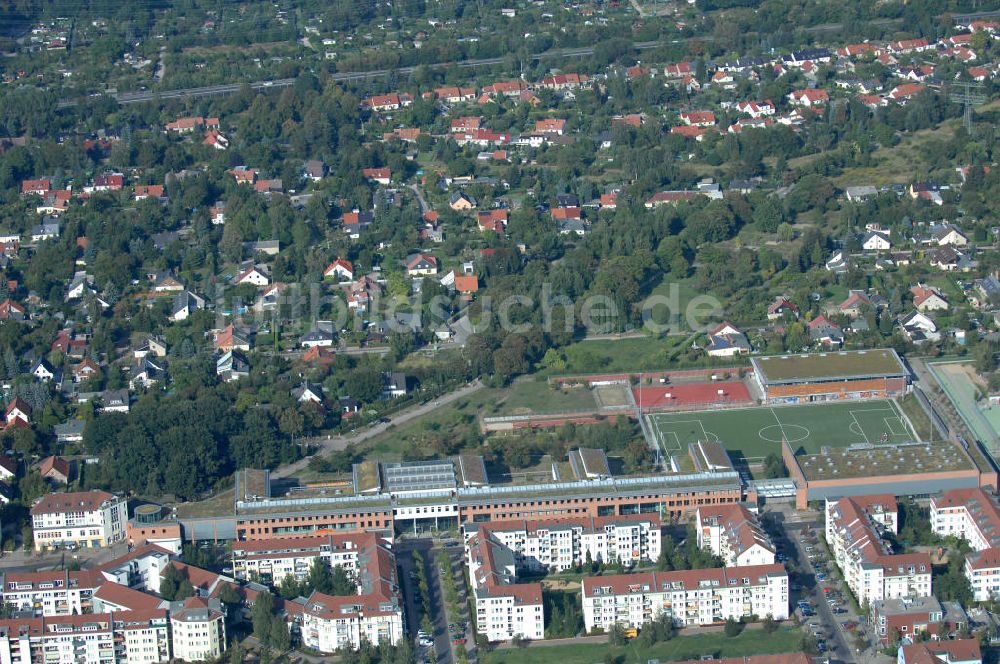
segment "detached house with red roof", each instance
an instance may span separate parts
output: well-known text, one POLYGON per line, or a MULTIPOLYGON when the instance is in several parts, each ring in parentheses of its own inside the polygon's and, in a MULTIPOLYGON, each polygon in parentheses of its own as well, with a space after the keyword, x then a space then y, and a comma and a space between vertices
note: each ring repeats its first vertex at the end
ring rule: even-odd
POLYGON ((26 319, 27 313, 24 306, 8 298, 0 304, 0 321, 22 321, 26 319))
POLYGON ((900 103, 904 103, 914 96, 925 90, 924 86, 916 83, 905 83, 895 87, 886 95, 890 99, 900 103))
POLYGON ((819 89, 803 89, 790 92, 787 98, 791 104, 808 108, 825 105, 829 100, 829 95, 825 90, 819 89))
POLYGON ((37 179, 31 179, 22 181, 21 190, 21 195, 27 195, 34 194, 43 196, 51 190, 51 180, 47 178, 39 178, 37 179))
POLYGON ((799 308, 787 298, 783 296, 779 296, 768 306, 767 313, 767 318, 772 321, 783 318, 787 313, 797 318, 799 317, 799 308))
POLYGON ((950 305, 945 295, 936 288, 925 284, 919 284, 910 288, 913 298, 913 305, 919 312, 938 311, 944 311, 948 310, 950 305))
POLYGON ((32 409, 24 400, 19 397, 15 397, 8 405, 5 412, 5 423, 7 427, 13 426, 18 421, 25 425, 30 425, 31 419, 32 409))
POLYGON ((391 169, 383 167, 381 168, 366 168, 362 170, 363 177, 367 179, 383 185, 388 185, 391 181, 391 169))
POLYGON ((431 276, 437 274, 438 270, 438 266, 437 259, 431 255, 423 254, 414 254, 407 257, 404 264, 406 271, 409 276, 431 276))
POLYGON ((678 114, 680 118, 685 125, 699 127, 710 127, 716 125, 716 117, 712 111, 692 111, 690 112, 684 111, 678 114))
POLYGON ((340 281, 352 281, 354 276, 354 268, 352 263, 345 259, 338 258, 326 267, 323 273, 324 278, 331 278, 340 281))

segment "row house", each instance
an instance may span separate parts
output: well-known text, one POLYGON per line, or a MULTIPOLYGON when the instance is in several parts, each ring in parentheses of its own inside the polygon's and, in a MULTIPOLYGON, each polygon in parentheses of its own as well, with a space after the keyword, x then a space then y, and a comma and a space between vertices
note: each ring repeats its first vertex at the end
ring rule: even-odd
POLYGON ((942 630, 947 634, 955 632, 968 625, 968 617, 957 602, 950 602, 943 604, 934 596, 918 598, 907 597, 873 602, 870 608, 870 621, 881 644, 885 646, 904 640, 915 641, 924 633, 937 640, 942 630))
POLYGON ((744 505, 731 504, 712 506, 699 506, 696 515, 698 547, 710 549, 714 555, 719 556, 727 567, 738 567, 775 564, 776 554, 775 547, 755 516, 744 505))
POLYGON ((192 117, 180 118, 177 120, 166 124, 165 129, 168 131, 173 131, 179 133, 190 133, 197 129, 216 130, 220 129, 220 122, 219 118, 206 118, 200 117, 192 117))
POLYGON ((441 100, 447 103, 452 104, 475 101, 477 96, 477 92, 475 88, 458 87, 446 87, 436 88, 432 91, 431 95, 434 99, 441 100))
POLYGON ((490 98, 505 97, 520 97, 522 93, 528 91, 527 84, 519 80, 492 83, 483 87, 483 95, 490 98))
POLYGON ((848 497, 826 503, 826 537, 835 561, 842 571, 846 582, 860 603, 903 597, 925 597, 931 595, 931 561, 928 553, 894 554, 889 544, 883 540, 881 533, 896 534, 898 526, 898 511, 895 497, 891 495, 848 497))
POLYGON ((557 91, 577 88, 587 83, 591 79, 585 74, 568 73, 570 74, 559 74, 544 78, 539 85, 539 87, 557 91))
POLYGON ((788 573, 782 564, 732 568, 714 568, 695 570, 583 577, 583 608, 585 628, 589 631, 596 629, 608 631, 616 625, 636 629, 665 615, 677 626, 701 626, 721 623, 731 618, 737 620, 751 616, 769 616, 778 621, 789 617, 788 573))

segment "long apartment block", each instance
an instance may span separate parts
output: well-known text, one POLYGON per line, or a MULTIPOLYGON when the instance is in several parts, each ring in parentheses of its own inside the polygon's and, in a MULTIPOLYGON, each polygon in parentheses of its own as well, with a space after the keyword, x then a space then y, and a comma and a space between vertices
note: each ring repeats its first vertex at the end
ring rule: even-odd
POLYGON ((381 539, 373 533, 349 533, 325 534, 234 542, 232 550, 234 576, 241 580, 256 580, 277 585, 289 576, 301 579, 308 575, 311 566, 318 560, 329 567, 342 567, 350 576, 355 577, 359 569, 359 560, 377 548, 381 539))
POLYGON ((931 562, 928 553, 896 554, 883 536, 884 533, 896 534, 898 526, 898 507, 894 495, 879 495, 844 498, 826 501, 826 539, 849 587, 860 604, 905 597, 926 597, 931 595, 931 562))
POLYGON ((50 617, 0 620, 0 662, 15 664, 127 664, 150 664, 171 660, 171 647, 168 614, 166 609, 50 617))
POLYGON ((604 576, 588 576, 583 579, 583 607, 585 627, 589 631, 599 628, 606 631, 617 625, 629 628, 638 628, 663 616, 669 617, 676 626, 697 626, 717 624, 730 618, 739 619, 753 615, 783 620, 789 616, 788 574, 782 564, 667 572, 652 572, 604 576))

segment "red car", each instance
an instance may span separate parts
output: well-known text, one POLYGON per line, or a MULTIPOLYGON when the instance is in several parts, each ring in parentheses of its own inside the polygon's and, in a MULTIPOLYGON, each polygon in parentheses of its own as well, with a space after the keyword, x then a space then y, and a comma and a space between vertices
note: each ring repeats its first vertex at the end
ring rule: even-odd
POLYGON ((467 642, 466 641, 465 637, 461 636, 459 636, 452 639, 452 644, 455 645, 463 645, 467 642))

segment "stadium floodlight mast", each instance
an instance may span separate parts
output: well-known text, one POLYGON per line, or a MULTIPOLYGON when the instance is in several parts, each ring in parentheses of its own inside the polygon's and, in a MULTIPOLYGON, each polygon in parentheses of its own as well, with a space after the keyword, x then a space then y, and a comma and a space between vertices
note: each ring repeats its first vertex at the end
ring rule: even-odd
POLYGON ((981 83, 962 81, 949 84, 949 97, 950 101, 964 105, 963 116, 963 123, 968 134, 972 135, 972 113, 973 105, 980 105, 986 103, 987 97, 983 92, 984 87, 981 83))

